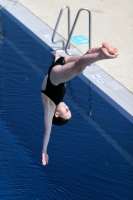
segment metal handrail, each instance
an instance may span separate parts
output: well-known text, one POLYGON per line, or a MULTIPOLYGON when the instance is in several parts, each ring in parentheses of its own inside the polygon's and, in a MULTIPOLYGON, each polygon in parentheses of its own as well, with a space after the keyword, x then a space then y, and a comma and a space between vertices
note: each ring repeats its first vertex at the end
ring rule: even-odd
MULTIPOLYGON (((69 39, 70 27, 70 10, 69 6, 66 5, 62 7, 59 14, 55 27, 52 37, 52 43, 54 44, 58 44, 56 43, 62 42, 63 47, 63 51, 65 48, 65 44, 64 40, 60 39, 56 41, 54 41, 55 34, 60 21, 60 19, 65 8, 69 9, 68 10, 68 37, 69 39)), ((68 43, 67 46, 69 45, 68 43)))
POLYGON ((91 11, 87 8, 81 8, 78 12, 76 17, 71 31, 66 45, 65 48, 65 50, 66 54, 70 55, 72 55, 67 52, 67 48, 71 38, 73 32, 76 24, 77 22, 77 20, 81 11, 84 10, 88 11, 89 17, 89 50, 91 47, 91 11))

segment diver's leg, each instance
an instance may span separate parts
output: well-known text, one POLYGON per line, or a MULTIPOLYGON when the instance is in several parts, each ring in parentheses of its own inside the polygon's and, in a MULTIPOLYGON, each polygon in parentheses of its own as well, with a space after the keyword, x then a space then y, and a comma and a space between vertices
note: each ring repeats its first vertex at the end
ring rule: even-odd
POLYGON ((106 47, 102 47, 99 53, 87 54, 86 54, 82 56, 75 62, 71 62, 66 64, 62 66, 60 65, 55 66, 51 71, 50 77, 51 81, 54 85, 58 85, 60 83, 65 82, 73 78, 78 74, 83 71, 86 67, 86 66, 90 65, 95 62, 105 59, 112 59, 117 57, 118 55, 117 53, 113 53, 112 55, 112 51, 116 52, 115 51, 113 45, 111 49, 110 50, 111 45, 107 44, 106 47))

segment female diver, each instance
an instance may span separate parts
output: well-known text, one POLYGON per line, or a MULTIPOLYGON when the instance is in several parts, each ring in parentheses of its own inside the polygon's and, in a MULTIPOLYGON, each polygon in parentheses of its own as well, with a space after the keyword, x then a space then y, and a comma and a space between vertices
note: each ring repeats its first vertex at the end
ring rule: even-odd
POLYGON ((93 48, 89 50, 82 56, 72 56, 60 57, 60 55, 56 52, 54 65, 53 63, 49 69, 48 74, 45 78, 42 84, 41 95, 42 101, 44 108, 44 124, 45 130, 43 143, 42 154, 42 164, 44 165, 48 164, 48 159, 47 148, 50 136, 51 131, 52 123, 56 125, 62 125, 66 123, 70 120, 71 116, 71 113, 68 107, 62 100, 65 94, 66 89, 65 86, 65 82, 69 81, 70 80, 80 73, 89 65, 100 60, 117 58, 118 54, 117 52, 118 52, 117 48, 111 45, 106 42, 102 42, 102 47, 94 48, 93 48))

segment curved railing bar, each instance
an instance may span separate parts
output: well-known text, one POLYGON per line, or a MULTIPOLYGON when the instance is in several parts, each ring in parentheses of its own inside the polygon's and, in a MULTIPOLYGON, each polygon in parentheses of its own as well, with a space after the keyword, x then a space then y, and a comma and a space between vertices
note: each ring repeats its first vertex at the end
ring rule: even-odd
POLYGON ((65 50, 66 54, 70 55, 72 55, 67 52, 67 48, 71 38, 73 32, 76 24, 77 22, 77 20, 81 11, 84 10, 88 11, 89 17, 89 50, 91 47, 91 11, 87 8, 81 8, 78 12, 76 17, 71 31, 66 45, 65 48, 65 50))
MULTIPOLYGON (((60 20, 60 19, 65 8, 69 9, 68 10, 68 37, 69 39, 70 29, 70 10, 69 6, 66 5, 62 7, 59 14, 55 27, 52 37, 52 43, 54 44, 58 44, 56 43, 62 42, 63 47, 63 51, 65 48, 65 44, 64 40, 60 39, 56 41, 54 41, 55 34, 57 30, 60 20)), ((67 47, 69 45, 68 43, 67 47)))

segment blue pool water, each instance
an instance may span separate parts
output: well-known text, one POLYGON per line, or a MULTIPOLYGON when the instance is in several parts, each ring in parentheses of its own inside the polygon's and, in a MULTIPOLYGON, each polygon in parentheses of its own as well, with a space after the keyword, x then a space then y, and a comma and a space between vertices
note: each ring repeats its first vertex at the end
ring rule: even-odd
POLYGON ((62 127, 53 126, 48 151, 50 159, 48 164, 45 168, 41 164, 41 156, 43 133, 44 128, 43 121, 43 109, 40 96, 40 90, 44 75, 46 75, 48 68, 54 57, 54 53, 52 49, 43 43, 27 29, 3 9, 1 11, 3 37, 1 37, 0 54, 0 149, 0 200, 27 200, 31 199, 36 200, 98 200, 131 200, 133 197, 133 157, 133 125, 123 116, 119 113, 101 97, 84 83, 77 77, 67 83, 67 94, 64 100, 68 105, 72 111, 73 118, 66 126, 62 127))

